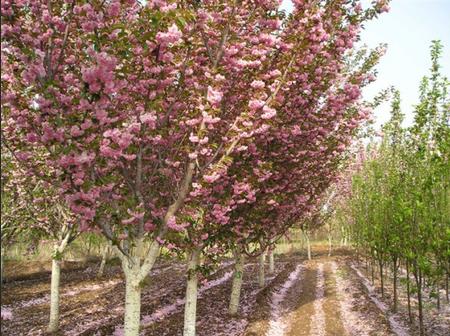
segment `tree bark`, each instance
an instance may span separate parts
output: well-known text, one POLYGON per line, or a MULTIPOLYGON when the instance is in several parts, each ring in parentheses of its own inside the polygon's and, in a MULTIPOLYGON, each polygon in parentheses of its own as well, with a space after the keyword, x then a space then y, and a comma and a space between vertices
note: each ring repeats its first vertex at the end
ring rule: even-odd
POLYGON ((397 260, 395 257, 393 260, 393 286, 394 302, 393 311, 396 312, 397 312, 398 301, 397 286, 397 279, 398 267, 397 260))
POLYGON ((332 250, 332 239, 331 234, 329 234, 328 239, 328 246, 329 244, 328 248, 329 246, 328 251, 328 256, 331 256, 332 250))
POLYGON ((188 263, 188 276, 186 292, 184 318, 184 327, 183 336, 195 336, 196 332, 196 311, 197 301, 198 287, 197 289, 198 282, 197 267, 199 263, 200 250, 195 250, 190 253, 188 263))
POLYGON ((1 251, 0 259, 1 257, 0 266, 1 267, 0 274, 0 283, 1 287, 3 285, 4 277, 4 258, 5 250, 2 246, 1 251))
POLYGON ((72 232, 69 228, 64 237, 59 243, 55 245, 53 253, 52 262, 51 286, 50 291, 50 316, 47 331, 51 333, 57 331, 59 327, 59 299, 60 295, 59 291, 60 283, 61 261, 64 252, 67 245, 72 234, 72 232))
POLYGON ((419 318, 419 332, 420 336, 424 336, 425 335, 423 321, 423 316, 422 295, 422 283, 423 281, 420 269, 415 265, 414 266, 414 276, 416 281, 417 291, 418 304, 419 318))
POLYGON ((273 250, 270 250, 269 253, 269 273, 272 274, 274 273, 275 269, 274 253, 273 250))
POLYGON ((304 237, 306 242, 307 248, 307 252, 308 260, 311 260, 312 258, 311 252, 311 248, 309 234, 305 231, 303 231, 304 237))
POLYGON ((381 290, 381 294, 384 299, 384 278, 383 267, 383 263, 381 259, 379 259, 379 268, 380 274, 381 290))
POLYGON ((264 287, 265 283, 265 261, 266 253, 265 251, 259 255, 259 264, 258 281, 259 287, 264 287))
POLYGON ((124 329, 124 336, 139 336, 140 322, 141 296, 141 288, 138 275, 140 266, 135 264, 136 265, 129 265, 128 268, 124 268, 126 285, 125 292, 125 306, 124 329))
POLYGON ((58 257, 54 257, 52 260, 51 286, 50 293, 50 317, 49 324, 47 330, 48 332, 52 333, 57 331, 59 326, 59 299, 60 295, 59 291, 60 281, 60 275, 61 261, 58 257))
POLYGON ((441 307, 440 306, 440 294, 439 281, 437 281, 436 286, 436 293, 437 297, 436 300, 437 308, 439 311, 441 307))
POLYGON ((232 289, 231 294, 229 306, 229 314, 233 316, 237 314, 240 300, 241 286, 242 288, 245 257, 243 253, 237 250, 235 253, 235 267, 233 277, 232 289))
MULTIPOLYGON (((153 241, 142 264, 141 261, 140 249, 136 248, 130 252, 131 256, 125 256, 117 246, 113 245, 114 250, 121 260, 122 262, 122 266, 125 276, 126 287, 124 327, 125 336, 138 336, 139 332, 140 324, 141 294, 141 284, 152 268, 159 253, 160 246, 158 242, 153 241)), ((139 241, 134 246, 140 246, 139 241)))
POLYGON ((446 272, 446 281, 445 285, 446 299, 447 303, 449 303, 449 274, 450 273, 446 272))
POLYGON ((371 282, 373 286, 375 282, 375 262, 373 259, 370 264, 371 270, 371 282))
POLYGON ((103 250, 102 253, 102 259, 98 270, 97 277, 100 278, 103 276, 105 266, 109 253, 110 246, 108 245, 106 245, 103 250))
POLYGON ((411 305, 410 295, 411 297, 410 282, 410 276, 409 267, 409 263, 410 262, 406 261, 406 272, 407 296, 407 300, 408 310, 409 320, 411 324, 413 320, 412 316, 411 305))

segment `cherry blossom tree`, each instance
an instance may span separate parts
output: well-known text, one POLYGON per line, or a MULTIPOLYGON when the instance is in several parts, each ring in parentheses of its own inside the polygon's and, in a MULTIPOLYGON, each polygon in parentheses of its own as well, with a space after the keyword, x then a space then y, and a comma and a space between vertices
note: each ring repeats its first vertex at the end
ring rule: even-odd
MULTIPOLYGON (((232 296, 238 299, 243 261, 241 250, 255 243, 263 243, 261 253, 281 235, 318 201, 318 197, 333 180, 344 150, 360 125, 368 116, 368 107, 358 102, 360 87, 374 79, 372 69, 382 53, 382 49, 366 53, 357 53, 354 57, 344 58, 346 48, 339 49, 333 56, 328 53, 337 51, 332 42, 319 44, 320 49, 315 49, 317 41, 298 33, 298 38, 304 47, 289 64, 291 71, 285 77, 288 84, 279 92, 273 109, 269 121, 254 132, 250 142, 245 143, 231 156, 233 160, 228 168, 205 176, 203 180, 193 184, 194 190, 190 193, 189 204, 197 204, 192 210, 202 208, 202 219, 197 218, 194 225, 180 223, 179 232, 185 228, 196 253, 209 243, 228 241, 232 245, 239 241, 241 246, 233 250, 237 260, 235 278, 240 280, 233 287, 232 296), (313 82, 301 80, 311 72, 311 77, 323 71, 325 77, 313 82), (354 69, 347 70, 343 64, 351 58, 354 69), (340 60, 331 66, 326 61, 328 57, 340 60), (324 70, 317 64, 322 56, 326 65, 324 70), (303 131, 298 124, 305 124, 303 131), (308 57, 312 49, 314 57, 308 57), (306 48, 310 43, 311 49, 306 48)), ((336 21, 349 19, 344 13, 327 21, 326 14, 321 17, 333 33, 337 25, 336 21)), ((287 25, 301 21, 307 8, 300 6, 287 25)), ((340 8, 342 4, 321 8, 310 4, 309 10, 326 13, 340 8)), ((266 85, 264 81, 250 83, 253 88, 263 89, 266 85)), ((356 30, 345 37, 350 41, 357 39, 356 30)), ((286 36, 295 35, 286 27, 286 36)), ((236 309, 237 305, 235 299, 230 305, 236 309)), ((311 20, 317 20, 318 16, 311 15, 311 20)), ((295 29, 306 29, 301 25, 295 29)), ((303 23, 308 26, 307 18, 303 23)), ((355 25, 361 22, 356 20, 355 25)))
MULTIPOLYGON (((168 235, 182 230, 184 225, 196 225, 185 246, 193 265, 197 264, 199 242, 209 229, 207 205, 209 190, 225 179, 232 164, 247 152, 251 163, 257 163, 255 137, 264 137, 271 128, 279 140, 294 135, 315 145, 314 138, 323 139, 334 132, 330 146, 310 148, 288 154, 300 165, 303 157, 323 156, 330 159, 343 149, 359 118, 340 118, 348 112, 347 106, 359 97, 361 84, 370 80, 364 71, 371 63, 363 64, 362 71, 351 76, 342 72, 342 57, 356 39, 361 22, 386 9, 386 1, 378 1, 374 9, 363 11, 360 6, 343 0, 326 2, 323 6, 312 1, 295 1, 297 14, 290 18, 283 29, 278 0, 220 1, 148 1, 144 4, 136 0, 50 2, 21 0, 2 2, 2 118, 2 131, 7 145, 29 174, 50 183, 77 218, 81 229, 101 233, 111 241, 121 259, 126 281, 125 335, 137 335, 139 330, 141 284, 153 266, 161 246, 169 243, 168 235), (293 128, 289 135, 280 125, 287 122, 285 129, 293 128), (194 216, 192 221, 183 221, 191 212, 194 216), (290 118, 276 120, 280 113, 290 118), (199 186, 207 191, 197 196, 199 186), (145 249, 144 240, 149 239, 150 247, 145 249)), ((302 172, 312 169, 331 169, 333 165, 309 163, 302 166, 302 172)), ((250 195, 255 187, 245 187, 246 180, 242 175, 235 186, 250 195)), ((195 331, 190 312, 184 335, 193 335, 195 331)), ((271 166, 256 166, 263 180, 270 174, 271 166)), ((214 217, 227 216, 226 205, 218 205, 214 217)), ((283 185, 268 187, 266 193, 285 190, 287 180, 283 185)), ((270 207, 283 211, 283 203, 274 199, 270 207)), ((234 230, 242 231, 245 223, 237 220, 234 230)), ((305 188, 318 188, 312 180, 305 188)), ((267 208, 262 206, 257 214, 261 217, 267 208)), ((354 107, 351 114, 365 113, 354 107)), ((264 219, 256 225, 265 226, 269 221, 264 219)), ((260 141, 258 145, 270 145, 269 141, 260 141)), ((194 277, 189 288, 197 287, 194 277)), ((287 173, 290 167, 279 168, 287 173)), ((282 152, 278 164, 282 165, 282 152)))
POLYGON ((20 235, 29 239, 37 240, 42 238, 51 239, 54 243, 52 255, 50 318, 48 330, 53 331, 57 330, 59 321, 59 293, 61 262, 66 248, 79 234, 77 223, 68 209, 60 199, 58 193, 50 183, 33 175, 28 174, 27 170, 20 164, 17 159, 7 148, 3 148, 2 155, 2 254, 4 254, 4 249, 20 235))

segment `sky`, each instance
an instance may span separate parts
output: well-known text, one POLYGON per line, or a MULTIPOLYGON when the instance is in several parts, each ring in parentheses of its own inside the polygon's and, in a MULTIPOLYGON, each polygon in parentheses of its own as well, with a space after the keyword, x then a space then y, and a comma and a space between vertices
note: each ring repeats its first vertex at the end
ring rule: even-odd
MULTIPOLYGON (((429 48, 431 41, 436 39, 441 40, 444 47, 444 51, 441 61, 443 74, 450 78, 450 0, 392 0, 390 5, 391 9, 388 13, 381 14, 378 19, 373 20, 365 24, 365 29, 361 34, 361 42, 373 48, 381 43, 388 43, 388 49, 377 67, 378 71, 377 81, 363 91, 364 99, 370 99, 382 89, 394 86, 400 91, 402 101, 401 105, 405 118, 405 126, 410 125, 413 119, 412 110, 418 99, 418 88, 422 77, 428 74, 431 65, 429 48)), ((389 119, 389 103, 385 103, 375 110, 375 127, 377 128, 389 119)), ((290 0, 283 0, 282 8, 292 11, 292 4, 290 0)), ((363 5, 368 6, 371 0, 363 0, 363 5)))

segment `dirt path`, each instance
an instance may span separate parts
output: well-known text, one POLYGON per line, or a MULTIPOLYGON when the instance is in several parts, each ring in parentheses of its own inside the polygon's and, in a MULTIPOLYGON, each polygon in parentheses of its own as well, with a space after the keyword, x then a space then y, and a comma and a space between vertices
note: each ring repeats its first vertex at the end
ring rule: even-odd
POLYGON ((345 330, 342 319, 340 311, 338 308, 339 306, 339 300, 337 292, 337 287, 336 276, 334 272, 332 262, 326 263, 325 274, 325 297, 326 299, 323 305, 324 310, 326 318, 326 335, 344 336, 349 334, 345 330))
POLYGON ((310 331, 311 327, 311 319, 314 314, 314 304, 316 293, 317 271, 317 266, 316 262, 307 262, 305 265, 303 279, 297 286, 293 288, 294 293, 290 293, 290 297, 297 299, 290 304, 295 304, 289 308, 291 311, 288 316, 288 326, 286 334, 288 336, 307 336, 311 335, 310 331))
POLYGON ((254 328, 257 324, 264 325, 263 321, 258 321, 246 329, 254 331, 245 335, 260 336, 374 336, 402 336, 389 324, 389 316, 382 311, 373 300, 361 280, 345 258, 321 256, 310 261, 306 261, 300 264, 301 271, 291 269, 291 273, 285 276, 285 282, 273 289, 272 298, 270 304, 271 310, 267 328, 254 328))

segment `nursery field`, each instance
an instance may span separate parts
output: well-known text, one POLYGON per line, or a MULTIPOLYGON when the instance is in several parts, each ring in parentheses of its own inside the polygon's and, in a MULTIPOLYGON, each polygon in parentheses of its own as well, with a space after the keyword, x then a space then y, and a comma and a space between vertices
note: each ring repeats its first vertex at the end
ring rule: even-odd
MULTIPOLYGON (((369 273, 365 267, 348 249, 337 249, 330 257, 325 246, 314 246, 312 261, 299 252, 275 256, 275 272, 271 274, 267 268, 264 287, 259 287, 257 276, 258 262, 250 259, 245 263, 240 312, 236 317, 230 317, 227 311, 232 282, 233 262, 227 259, 204 281, 199 286, 197 321, 197 334, 207 336, 247 336, 360 335, 419 335, 416 324, 409 324, 404 290, 400 286, 398 314, 391 313, 389 299, 392 295, 392 288, 387 285, 385 299, 381 299, 378 278, 372 287, 369 273)), ((60 330, 56 335, 122 335, 125 285, 120 265, 108 265, 102 278, 96 278, 97 263, 91 262, 86 265, 67 263, 63 266, 61 281, 60 330)), ((6 265, 6 278, 10 280, 4 285, 2 292, 2 335, 43 335, 48 324, 50 272, 43 267, 11 262, 6 265)), ((162 260, 151 270, 151 281, 146 282, 142 292, 141 335, 169 336, 182 335, 184 299, 186 280, 185 264, 181 262, 169 262, 162 260)), ((426 335, 447 335, 450 328, 450 306, 445 302, 438 311, 432 301, 425 298, 425 321, 426 335)), ((389 284, 389 273, 385 282, 389 284)))
POLYGON ((412 1, 368 0, 66 0, 6 0, 1 2, 1 122, 0 133, 1 235, 0 240, 1 336, 98 336, 450 336, 450 85, 448 69, 448 24, 449 0, 423 9, 412 1), (366 33, 378 24, 386 32, 373 34, 377 42, 366 33), (429 45, 429 57, 419 51, 429 45), (376 21, 395 22, 394 27, 376 21))

